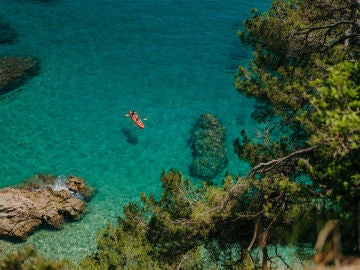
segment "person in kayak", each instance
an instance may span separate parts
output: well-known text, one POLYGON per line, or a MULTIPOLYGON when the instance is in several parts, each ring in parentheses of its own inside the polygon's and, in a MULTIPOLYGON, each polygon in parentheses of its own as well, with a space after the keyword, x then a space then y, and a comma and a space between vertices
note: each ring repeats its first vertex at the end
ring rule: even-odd
POLYGON ((139 121, 139 118, 137 114, 137 113, 133 110, 130 111, 130 116, 135 118, 135 121, 139 121))

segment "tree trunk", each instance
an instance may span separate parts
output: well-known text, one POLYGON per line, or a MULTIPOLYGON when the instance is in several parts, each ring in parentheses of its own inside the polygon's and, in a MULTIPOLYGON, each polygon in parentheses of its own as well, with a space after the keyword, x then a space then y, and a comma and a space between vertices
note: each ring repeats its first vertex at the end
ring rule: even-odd
POLYGON ((358 199, 357 202, 358 200, 357 207, 357 236, 358 248, 358 252, 360 252, 360 202, 358 199))
POLYGON ((267 265, 268 260, 268 256, 267 247, 265 246, 262 250, 263 254, 262 263, 262 270, 267 270, 268 268, 268 263, 267 265))

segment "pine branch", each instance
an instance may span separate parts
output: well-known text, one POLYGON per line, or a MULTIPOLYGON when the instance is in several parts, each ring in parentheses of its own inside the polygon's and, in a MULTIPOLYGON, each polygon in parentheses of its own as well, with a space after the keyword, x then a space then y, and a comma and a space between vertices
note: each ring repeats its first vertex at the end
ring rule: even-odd
MULTIPOLYGON (((277 166, 294 157, 300 155, 314 151, 316 148, 316 146, 308 148, 298 150, 284 157, 276 159, 263 163, 261 163, 251 169, 249 172, 243 179, 253 178, 256 174, 259 174, 271 171, 272 170, 277 166)), ((236 183, 233 188, 237 185, 236 183)))
POLYGON ((276 167, 292 159, 297 157, 297 156, 313 152, 313 151, 318 147, 315 146, 304 149, 301 149, 294 152, 284 157, 276 159, 263 163, 261 163, 251 169, 248 174, 244 177, 240 178, 230 190, 229 192, 218 209, 220 212, 223 211, 228 203, 240 189, 241 185, 244 179, 245 180, 250 178, 254 178, 257 174, 269 173, 268 172, 275 170, 276 167))

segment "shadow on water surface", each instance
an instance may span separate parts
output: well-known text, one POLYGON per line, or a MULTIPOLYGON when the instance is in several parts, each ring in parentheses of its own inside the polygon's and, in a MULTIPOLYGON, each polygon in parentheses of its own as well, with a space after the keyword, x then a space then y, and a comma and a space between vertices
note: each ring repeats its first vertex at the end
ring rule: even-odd
POLYGON ((122 128, 121 130, 125 137, 127 142, 131 144, 136 145, 139 141, 135 134, 132 131, 132 129, 123 127, 122 128))

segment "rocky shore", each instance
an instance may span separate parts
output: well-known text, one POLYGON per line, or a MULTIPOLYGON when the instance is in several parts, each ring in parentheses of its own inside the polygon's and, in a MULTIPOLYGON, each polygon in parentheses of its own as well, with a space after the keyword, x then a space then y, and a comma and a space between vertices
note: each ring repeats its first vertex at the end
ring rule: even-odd
POLYGON ((6 188, 0 189, 0 237, 9 239, 26 240, 27 236, 42 225, 46 225, 59 229, 66 221, 77 220, 85 213, 86 205, 86 201, 90 200, 94 190, 90 187, 86 185, 84 180, 75 176, 63 177, 59 177, 51 175, 47 175, 37 174, 23 185, 18 188, 6 188))

